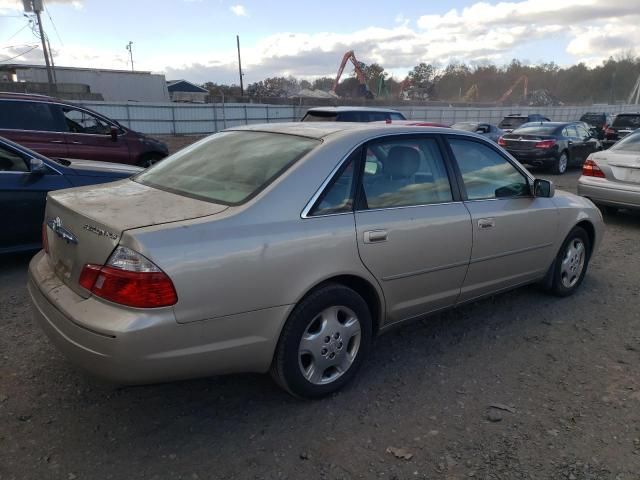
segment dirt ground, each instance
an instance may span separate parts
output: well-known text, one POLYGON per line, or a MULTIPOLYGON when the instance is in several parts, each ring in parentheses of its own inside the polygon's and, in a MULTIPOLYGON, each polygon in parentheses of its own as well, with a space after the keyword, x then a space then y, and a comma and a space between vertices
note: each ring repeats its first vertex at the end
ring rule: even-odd
MULTIPOLYGON (((548 296, 534 287, 528 287, 407 325, 377 339, 371 356, 354 383, 333 397, 317 401, 297 401, 279 390, 266 375, 238 375, 134 388, 117 388, 94 379, 69 364, 32 321, 25 285, 28 255, 0 258, 0 479, 326 479, 508 479, 629 480, 640 478, 640 214, 623 213, 605 218, 608 232, 579 293, 565 300, 548 296)), ((578 173, 553 178, 559 187, 574 190, 578 173)))

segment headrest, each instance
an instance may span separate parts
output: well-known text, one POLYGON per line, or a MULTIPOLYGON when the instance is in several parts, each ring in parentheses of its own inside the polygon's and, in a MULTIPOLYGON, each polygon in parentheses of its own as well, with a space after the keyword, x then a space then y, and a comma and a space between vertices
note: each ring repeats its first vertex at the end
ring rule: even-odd
POLYGON ((418 152, 415 148, 407 146, 393 146, 389 151, 387 157, 384 162, 384 172, 392 177, 403 178, 407 178, 412 176, 418 171, 420 163, 420 157, 418 152))

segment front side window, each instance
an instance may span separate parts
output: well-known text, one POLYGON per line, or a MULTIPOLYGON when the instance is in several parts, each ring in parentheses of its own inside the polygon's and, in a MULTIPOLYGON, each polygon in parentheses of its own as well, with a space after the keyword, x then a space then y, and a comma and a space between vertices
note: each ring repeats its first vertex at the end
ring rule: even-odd
POLYGON ((5 100, 0 102, 0 128, 8 129, 38 131, 61 131, 63 129, 50 104, 30 101, 13 101, 5 100))
POLYGON ((110 125, 105 122, 101 119, 82 110, 71 108, 63 107, 63 111, 68 130, 73 133, 95 134, 102 135, 106 135, 110 134, 110 125))
POLYGON ((370 144, 366 152, 365 165, 362 180, 362 188, 365 206, 370 209, 420 205, 448 202, 453 200, 451 188, 442 156, 435 138, 414 138, 412 139, 393 139, 370 144))
POLYGON ((248 131, 230 131, 215 134, 180 151, 166 158, 135 177, 134 181, 176 193, 208 201, 230 205, 242 203, 255 195, 284 172, 295 162, 318 145, 320 140, 285 134, 248 131))
POLYGON ((10 150, 6 149, 5 147, 0 145, 0 172, 28 172, 27 164, 23 158, 19 155, 10 150))
POLYGON ((449 143, 458 164, 466 191, 468 200, 476 200, 523 196, 530 195, 529 184, 525 176, 503 157, 491 148, 481 143, 469 140, 459 139, 449 139, 449 143))

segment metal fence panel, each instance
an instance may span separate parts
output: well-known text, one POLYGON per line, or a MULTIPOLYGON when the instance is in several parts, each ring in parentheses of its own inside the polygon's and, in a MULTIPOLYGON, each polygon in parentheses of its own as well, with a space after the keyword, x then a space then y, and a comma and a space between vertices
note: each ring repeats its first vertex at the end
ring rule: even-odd
MULTIPOLYGON (((92 101, 78 101, 82 104, 137 131, 150 134, 172 134, 181 135, 213 133, 231 127, 252 124, 299 121, 310 106, 253 104, 210 104, 198 105, 174 103, 104 102, 92 101)), ((510 106, 474 107, 412 106, 400 105, 395 108, 403 113, 409 119, 449 124, 460 121, 479 121, 497 124, 505 115, 512 114, 538 113, 558 121, 577 120, 584 112, 591 111, 616 113, 640 110, 639 105, 610 105, 539 107, 517 107, 510 106)))

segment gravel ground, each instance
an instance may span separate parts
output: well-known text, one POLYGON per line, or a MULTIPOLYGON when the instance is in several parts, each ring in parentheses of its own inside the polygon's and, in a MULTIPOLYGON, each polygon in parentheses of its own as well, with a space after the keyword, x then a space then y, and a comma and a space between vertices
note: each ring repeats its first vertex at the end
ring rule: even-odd
MULTIPOLYGON (((73 367, 55 350, 32 321, 25 287, 28 256, 0 257, 0 479, 100 479, 105 478, 262 479, 345 479, 368 478, 397 479, 600 479, 625 480, 640 479, 640 215, 625 213, 605 218, 608 232, 579 293, 565 300, 548 296, 529 286, 400 328, 378 339, 369 360, 354 383, 331 398, 310 402, 294 400, 278 389, 266 375, 239 375, 133 388, 117 388, 94 379, 73 367)), ((578 173, 553 178, 561 188, 574 190, 578 173)))

